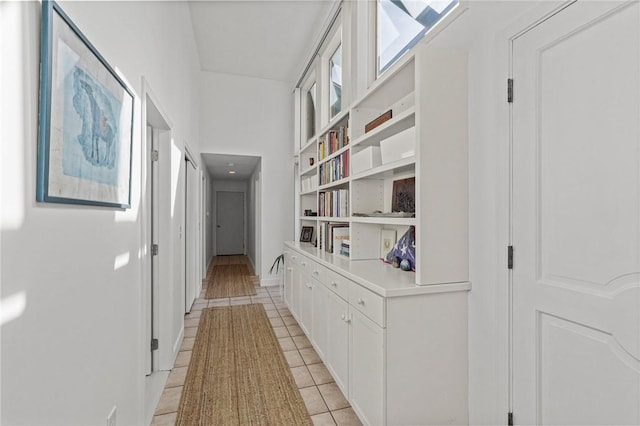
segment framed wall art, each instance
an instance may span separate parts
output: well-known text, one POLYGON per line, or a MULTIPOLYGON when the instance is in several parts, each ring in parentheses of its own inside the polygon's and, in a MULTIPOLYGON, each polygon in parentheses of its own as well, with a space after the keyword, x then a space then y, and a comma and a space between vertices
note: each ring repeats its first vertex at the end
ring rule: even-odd
POLYGON ((124 208, 130 207, 134 95, 125 83, 63 11, 55 1, 42 0, 41 64, 38 155, 37 201, 46 202, 78 204, 124 208))
POLYGON ((393 182, 392 205, 392 212, 396 212, 415 213, 415 177, 397 180, 393 182))

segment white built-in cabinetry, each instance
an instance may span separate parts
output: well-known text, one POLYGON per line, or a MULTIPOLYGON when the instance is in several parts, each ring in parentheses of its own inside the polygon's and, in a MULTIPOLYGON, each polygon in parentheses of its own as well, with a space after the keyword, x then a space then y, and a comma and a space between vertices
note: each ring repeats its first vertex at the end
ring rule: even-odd
POLYGON ((285 299, 291 311, 362 422, 370 425, 465 424, 468 420, 467 401, 467 294, 469 283, 463 283, 417 286, 409 280, 391 281, 394 274, 381 262, 367 266, 368 273, 363 273, 362 262, 343 259, 299 243, 286 243, 285 261, 288 266, 284 285, 285 299))
POLYGON ((466 281, 468 277, 468 234, 467 55, 465 51, 437 48, 420 43, 406 57, 373 83, 363 96, 329 122, 297 152, 300 168, 298 193, 300 210, 298 227, 309 226, 314 228, 314 235, 318 236, 325 223, 341 223, 349 226, 350 260, 380 259, 382 230, 395 230, 398 239, 412 225, 416 230, 416 271, 414 282, 423 285, 466 281), (354 173, 349 166, 358 154, 371 148, 379 149, 382 141, 407 130, 413 131, 413 154, 354 173), (393 181, 415 177, 415 217, 361 216, 378 211, 391 213, 393 181), (304 210, 321 211, 321 201, 329 191, 347 203, 346 207, 318 216, 304 216, 304 210), (332 132, 340 133, 347 127, 348 144, 334 152, 322 150, 323 141, 326 148, 332 132), (366 133, 365 125, 390 109, 394 117, 366 133), (327 181, 323 177, 325 169, 341 170, 327 181))
POLYGON ((377 425, 463 424, 468 422, 467 393, 467 293, 470 289, 468 278, 468 199, 467 54, 463 51, 438 48, 422 42, 371 85, 362 96, 336 116, 299 149, 298 227, 313 227, 315 235, 329 223, 349 225, 350 255, 332 254, 307 242, 286 242, 285 301, 363 423, 377 425), (415 226, 416 272, 404 272, 380 261, 383 230, 395 230, 398 238, 411 226, 415 226), (393 181, 415 177, 415 217, 395 217, 374 212, 391 212, 393 181), (399 135, 413 134, 409 139, 410 149, 391 161, 377 161, 356 170, 352 168, 354 156, 381 150, 387 139, 399 135), (326 209, 317 217, 303 215, 304 210, 320 211, 327 192, 348 204, 326 209), (348 136, 348 144, 337 144, 335 152, 323 150, 332 134, 344 136, 348 136), (365 125, 391 109, 393 118, 365 133, 365 125))

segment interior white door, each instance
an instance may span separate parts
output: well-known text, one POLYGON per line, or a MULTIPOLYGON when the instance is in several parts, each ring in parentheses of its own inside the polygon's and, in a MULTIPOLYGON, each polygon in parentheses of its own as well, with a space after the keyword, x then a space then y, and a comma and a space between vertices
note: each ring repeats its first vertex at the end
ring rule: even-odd
POLYGON ((512 161, 512 243, 515 248, 512 274, 513 318, 513 412, 515 424, 640 424, 640 8, 637 2, 576 2, 513 40, 513 75, 514 79, 512 161))
POLYGON ((199 186, 200 181, 197 169, 193 162, 186 160, 185 199, 185 312, 190 312, 192 306, 197 294, 199 275, 199 266, 197 250, 198 244, 198 208, 199 186))
POLYGON ((244 192, 217 191, 216 194, 216 212, 217 216, 216 235, 216 246, 218 255, 239 255, 244 254, 244 192))

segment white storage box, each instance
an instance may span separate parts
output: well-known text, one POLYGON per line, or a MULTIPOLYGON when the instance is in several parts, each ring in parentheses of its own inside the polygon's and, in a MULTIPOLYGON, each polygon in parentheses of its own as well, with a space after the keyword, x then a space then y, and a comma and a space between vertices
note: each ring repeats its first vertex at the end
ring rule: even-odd
POLYGON ((380 141, 380 151, 382 164, 386 164, 392 162, 405 158, 414 156, 415 152, 415 126, 398 133, 384 140, 380 141))
POLYGON ((381 151, 380 147, 374 146, 370 146, 357 153, 352 154, 351 161, 351 174, 355 175, 362 172, 381 165, 381 151))

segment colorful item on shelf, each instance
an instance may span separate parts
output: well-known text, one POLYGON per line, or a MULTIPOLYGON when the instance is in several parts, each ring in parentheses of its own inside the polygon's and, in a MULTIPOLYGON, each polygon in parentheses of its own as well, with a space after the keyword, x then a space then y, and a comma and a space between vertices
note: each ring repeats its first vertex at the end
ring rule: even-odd
POLYGON ((411 270, 415 271, 415 227, 411 226, 394 246, 392 250, 387 254, 383 260, 386 263, 395 264, 396 263, 404 270, 411 270), (408 264, 408 268, 404 269, 401 264, 406 260, 408 264), (398 263, 396 257, 400 259, 398 263))

